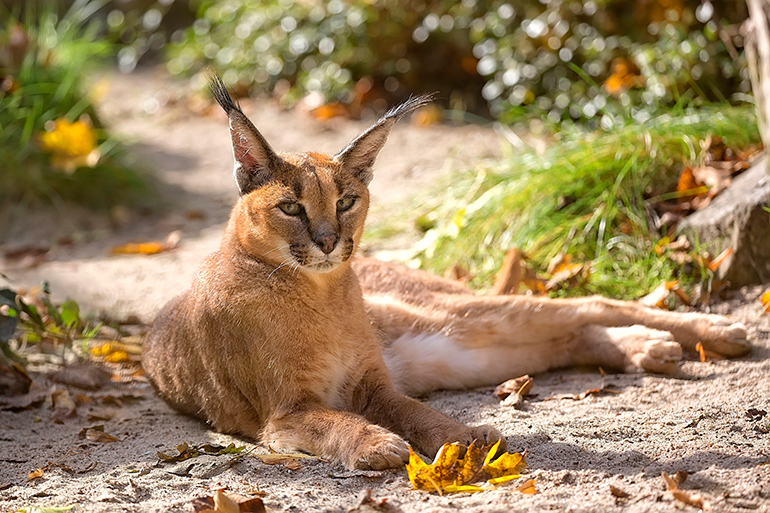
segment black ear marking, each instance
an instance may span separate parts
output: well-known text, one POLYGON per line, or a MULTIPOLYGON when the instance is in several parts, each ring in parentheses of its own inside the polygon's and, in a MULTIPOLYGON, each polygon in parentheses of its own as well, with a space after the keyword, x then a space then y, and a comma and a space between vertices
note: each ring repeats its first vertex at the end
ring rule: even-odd
POLYGON ((241 195, 248 193, 268 181, 272 176, 282 159, 272 149, 266 140, 241 110, 240 105, 231 98, 223 81, 214 71, 208 69, 207 73, 209 80, 208 85, 212 95, 225 112, 229 119, 232 148, 235 162, 234 171, 234 176, 241 195))
POLYGON ((334 156, 334 160, 341 163, 344 168, 366 185, 370 183, 373 177, 372 167, 378 154, 386 142, 392 128, 401 117, 433 101, 435 93, 431 93, 412 97, 405 102, 391 109, 373 125, 352 141, 342 150, 334 156))

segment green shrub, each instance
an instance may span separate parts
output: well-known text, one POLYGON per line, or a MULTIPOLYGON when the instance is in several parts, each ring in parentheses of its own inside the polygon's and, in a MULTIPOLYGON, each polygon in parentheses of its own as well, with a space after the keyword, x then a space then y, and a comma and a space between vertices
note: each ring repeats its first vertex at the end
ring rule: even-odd
POLYGON ((67 201, 94 207, 107 207, 139 200, 148 191, 144 180, 137 172, 126 165, 117 142, 106 133, 83 86, 83 76, 94 63, 102 62, 112 54, 112 48, 100 39, 100 26, 91 16, 104 4, 91 0, 78 0, 61 17, 54 7, 43 2, 28 2, 22 19, 14 12, 0 11, 0 161, 4 170, 0 174, 0 201, 6 204, 67 201))
POLYGON ((328 2, 291 2, 287 0, 199 0, 198 18, 190 29, 176 35, 167 68, 176 74, 194 72, 209 64, 222 71, 227 82, 264 91, 278 90, 290 102, 302 95, 313 94, 317 102, 334 100, 353 101, 370 91, 390 102, 415 92, 438 89, 451 106, 480 111, 488 107, 493 115, 508 121, 540 110, 553 122, 578 119, 593 125, 618 123, 618 117, 648 118, 654 112, 685 98, 722 99, 749 88, 740 51, 742 43, 737 24, 747 16, 742 1, 658 0, 631 3, 621 0, 522 0, 510 3, 500 0, 332 0, 328 2))

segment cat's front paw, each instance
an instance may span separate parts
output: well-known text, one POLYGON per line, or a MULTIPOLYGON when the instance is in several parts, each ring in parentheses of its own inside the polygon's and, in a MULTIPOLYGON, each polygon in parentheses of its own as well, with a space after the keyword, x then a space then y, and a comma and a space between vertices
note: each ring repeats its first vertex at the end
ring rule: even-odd
POLYGON ((498 454, 506 451, 507 443, 501 432, 492 426, 488 425, 480 425, 482 426, 470 427, 462 439, 458 441, 467 446, 476 441, 477 446, 489 446, 499 441, 500 442, 498 454))
POLYGON ((347 465, 350 469, 379 470, 402 467, 409 459, 409 446, 401 437, 385 429, 378 427, 363 440, 360 446, 347 465))

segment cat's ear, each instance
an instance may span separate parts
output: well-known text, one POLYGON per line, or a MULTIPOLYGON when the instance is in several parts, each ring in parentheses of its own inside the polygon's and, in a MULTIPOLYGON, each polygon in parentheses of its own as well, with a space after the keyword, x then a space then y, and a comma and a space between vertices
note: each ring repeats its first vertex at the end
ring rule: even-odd
POLYGON ((341 163, 343 167, 359 180, 366 185, 370 183, 373 177, 372 167, 378 154, 387 140, 393 126, 401 117, 431 102, 434 98, 434 94, 426 94, 411 98, 400 105, 389 110, 380 120, 348 144, 345 148, 335 155, 334 160, 341 163))
POLYGON ((282 159, 272 149, 266 140, 251 122, 243 113, 238 103, 232 100, 222 79, 213 72, 209 72, 209 89, 216 100, 228 116, 233 153, 235 162, 234 171, 234 176, 241 195, 246 194, 268 181, 272 176, 282 159))

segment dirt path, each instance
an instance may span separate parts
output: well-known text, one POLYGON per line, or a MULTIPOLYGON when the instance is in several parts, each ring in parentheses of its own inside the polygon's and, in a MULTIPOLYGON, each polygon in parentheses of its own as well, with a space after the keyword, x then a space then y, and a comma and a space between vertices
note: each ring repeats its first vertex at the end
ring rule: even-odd
MULTIPOLYGON (((293 511, 344 511, 355 503, 360 491, 367 488, 407 512, 555 510, 568 511, 668 511, 694 508, 677 503, 664 486, 660 472, 688 471, 689 477, 682 488, 702 495, 715 511, 770 511, 770 417, 755 412, 770 412, 770 316, 762 316, 758 298, 763 289, 755 286, 715 309, 749 325, 752 355, 740 360, 683 363, 681 376, 609 375, 603 379, 596 370, 555 372, 536 377, 535 396, 522 411, 501 407, 489 389, 431 394, 425 401, 456 419, 470 424, 491 423, 506 434, 510 450, 527 450, 530 478, 536 478, 537 495, 514 493, 515 484, 473 495, 441 496, 412 491, 404 471, 352 472, 319 460, 303 460, 297 469, 265 464, 250 455, 228 464, 225 456, 203 456, 177 464, 159 464, 156 451, 171 452, 181 442, 253 445, 245 441, 219 434, 169 409, 147 386, 110 386, 95 393, 69 388, 73 397, 82 394, 76 416, 63 418, 46 403, 25 408, 0 407, 0 512, 30 506, 76 505, 72 511, 191 511, 190 500, 224 487, 246 495, 261 493, 269 509, 293 511), (83 428, 98 424, 121 441, 112 443, 92 442, 79 434, 83 428), (618 393, 576 399, 572 396, 603 385, 614 385, 618 393), (43 478, 27 481, 28 472, 45 467, 43 478), (610 484, 630 494, 619 499, 610 493, 610 484), (110 409, 108 420, 96 419, 110 409)), ((235 191, 231 177, 231 156, 224 117, 191 117, 176 100, 181 88, 150 72, 112 80, 103 113, 119 133, 135 141, 134 149, 158 170, 169 206, 165 214, 119 219, 118 227, 94 224, 74 246, 56 248, 53 260, 33 269, 4 268, 16 287, 32 286, 46 278, 58 300, 71 296, 88 309, 148 321, 168 298, 187 287, 200 260, 217 246, 235 191), (107 256, 108 249, 118 243, 162 238, 172 230, 183 230, 179 249, 152 257, 107 256)), ((399 124, 378 160, 372 192, 383 211, 416 193, 449 168, 499 154, 498 138, 490 128, 433 126, 422 128, 399 124)), ((321 124, 301 111, 283 112, 270 102, 244 103, 245 109, 276 149, 336 151, 369 124, 351 121, 321 124)), ((3 243, 17 243, 69 229, 66 222, 48 222, 18 230, 3 243)), ((59 386, 41 380, 35 384, 44 399, 48 386, 59 386)))

